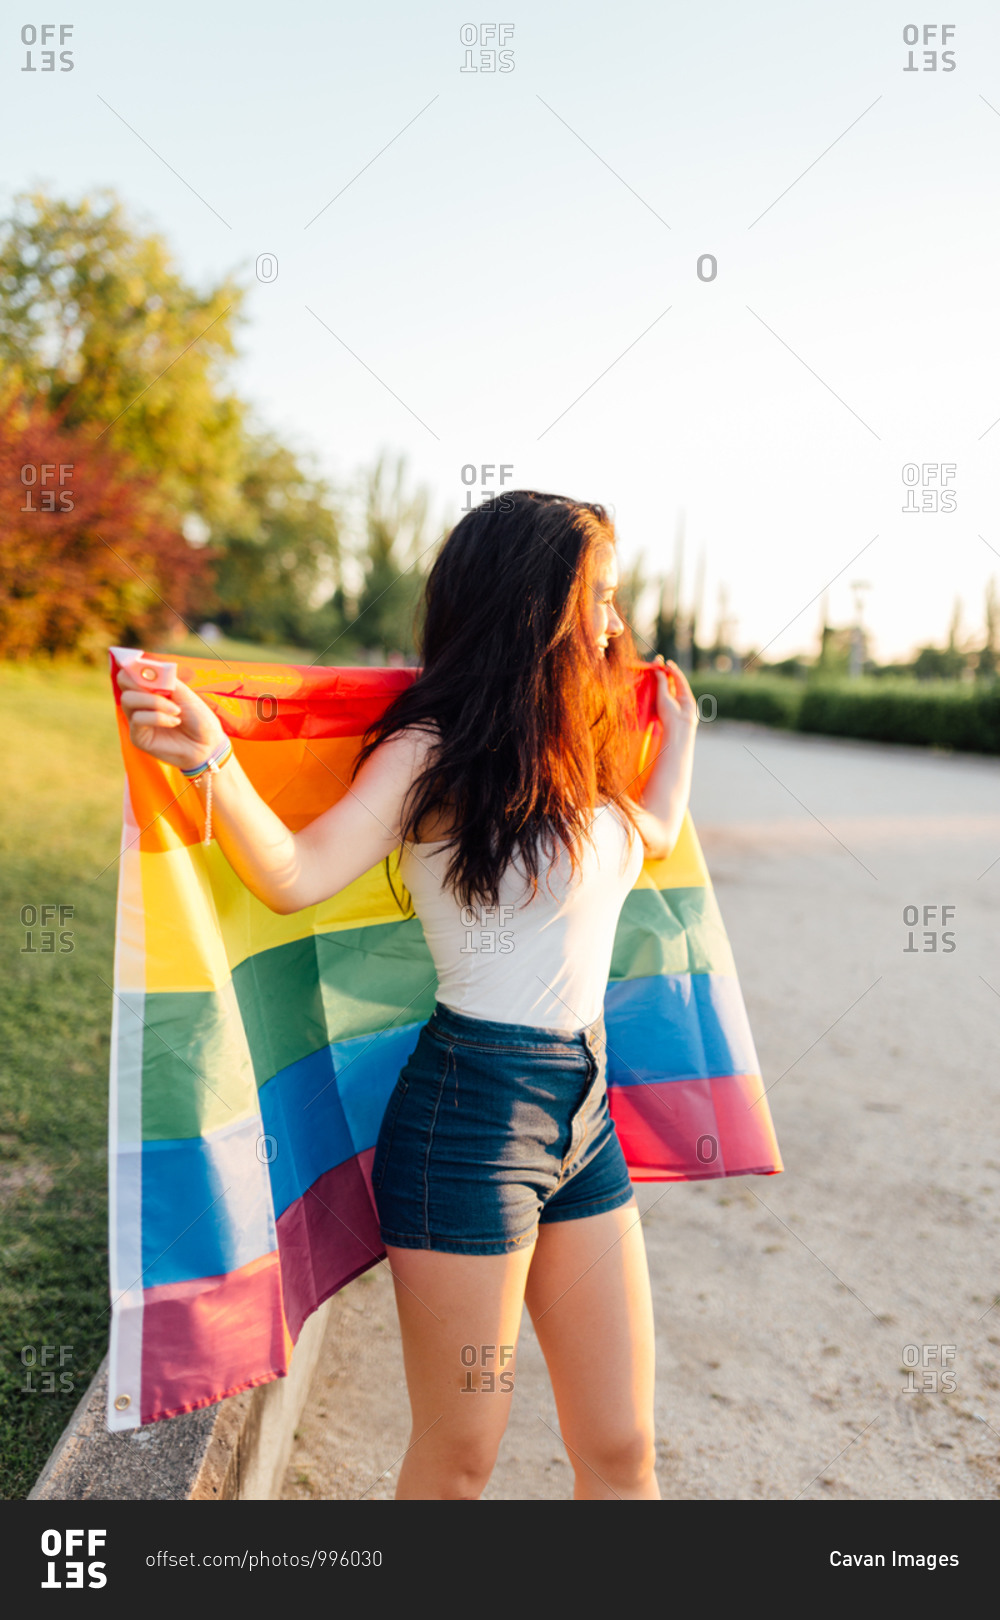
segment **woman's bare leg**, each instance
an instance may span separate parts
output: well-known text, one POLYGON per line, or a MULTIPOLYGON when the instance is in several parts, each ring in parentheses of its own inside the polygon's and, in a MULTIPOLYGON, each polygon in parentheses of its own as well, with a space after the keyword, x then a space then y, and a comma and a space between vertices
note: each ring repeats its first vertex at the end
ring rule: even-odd
POLYGON ((490 1478, 509 1413, 518 1335, 532 1246, 508 1255, 478 1257, 393 1247, 387 1249, 395 1287, 412 1415, 411 1445, 403 1461, 396 1493, 397 1499, 478 1499, 490 1478))
POLYGON ((576 1499, 633 1499, 660 1498, 656 1477, 653 1402, 655 1362, 653 1313, 647 1261, 638 1210, 634 1202, 606 1214, 541 1225, 526 1286, 526 1300, 551 1376, 563 1439, 576 1477, 576 1499))

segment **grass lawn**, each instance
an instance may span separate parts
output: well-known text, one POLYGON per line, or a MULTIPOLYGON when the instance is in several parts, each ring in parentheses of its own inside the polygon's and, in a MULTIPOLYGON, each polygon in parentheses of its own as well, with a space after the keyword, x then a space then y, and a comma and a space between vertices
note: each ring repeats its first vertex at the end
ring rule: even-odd
MULTIPOLYGON (((107 1096, 114 924, 123 773, 107 670, 68 665, 0 664, 8 784, 0 817, 0 925, 5 987, 0 1010, 0 1309, 3 1325, 0 1364, 0 1498, 25 1497, 105 1352, 109 1330, 107 1262, 107 1096), (61 922, 28 926, 43 906, 72 907, 61 922)), ((260 649, 223 641, 216 649, 221 655, 308 663, 311 656, 293 648, 260 649)))
POLYGON ((0 1371, 0 1493, 5 1498, 25 1496, 106 1350, 108 1331, 106 1196, 107 1082, 116 883, 123 772, 106 670, 2 664, 0 687, 9 770, 0 828, 0 910, 5 989, 0 1012, 0 1303, 3 1325, 0 1371), (45 905, 73 907, 51 941, 24 908, 45 905), (44 1345, 56 1346, 48 1367, 40 1366, 44 1345))
MULTIPOLYGON (((216 657, 221 661, 244 662, 271 662, 310 665, 335 666, 364 664, 365 656, 344 637, 320 654, 313 650, 285 645, 255 644, 223 637, 217 641, 207 642, 196 634, 187 634, 178 638, 162 637, 157 641, 155 650, 165 655, 170 654, 201 659, 216 657)), ((155 651, 152 646, 147 651, 155 651)))

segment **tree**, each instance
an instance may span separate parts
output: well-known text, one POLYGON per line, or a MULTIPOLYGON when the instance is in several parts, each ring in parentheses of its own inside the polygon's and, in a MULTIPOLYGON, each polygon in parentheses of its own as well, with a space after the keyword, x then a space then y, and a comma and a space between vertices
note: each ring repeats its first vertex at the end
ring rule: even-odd
POLYGON ((963 673, 966 662, 965 656, 954 648, 939 648, 931 646, 926 646, 919 649, 913 663, 913 672, 918 680, 935 679, 958 679, 963 673))
POLYGON ((928 645, 919 649, 914 660, 913 671, 918 679, 960 679, 965 673, 968 663, 968 655, 961 645, 962 607, 960 599, 956 599, 950 620, 947 646, 943 649, 928 645))
POLYGON ((681 623, 679 610, 674 595, 671 580, 662 580, 658 606, 653 628, 653 645, 656 653, 668 660, 677 661, 680 648, 681 623))
POLYGON ((851 628, 836 628, 824 621, 821 628, 819 653, 812 667, 812 674, 817 677, 829 678, 847 676, 850 667, 852 645, 854 632, 851 628))
POLYGON ((406 488, 406 460, 401 455, 390 469, 384 452, 364 479, 364 517, 363 544, 355 559, 360 563, 363 583, 357 597, 356 614, 351 616, 349 598, 344 601, 348 633, 360 647, 382 650, 383 656, 412 654, 415 646, 416 618, 437 538, 428 535, 428 492, 422 486, 409 493, 406 488))
POLYGON ((143 645, 177 616, 184 616, 203 587, 211 555, 192 550, 164 505, 155 480, 141 472, 125 454, 105 445, 95 448, 88 433, 67 429, 37 405, 29 409, 10 400, 0 413, 0 656, 11 658, 73 652, 95 660, 112 643, 143 645))
POLYGON ((694 600, 688 612, 682 608, 682 589, 685 525, 684 513, 680 510, 676 521, 673 570, 669 575, 662 576, 659 582, 659 602, 652 630, 652 641, 655 652, 666 659, 675 661, 689 673, 698 667, 700 649, 697 644, 697 622, 704 583, 704 552, 700 558, 694 600))
POLYGON ((632 563, 621 568, 618 587, 615 596, 616 609, 631 631, 638 656, 644 660, 651 656, 655 650, 650 639, 651 629, 646 608, 647 599, 654 587, 644 572, 644 555, 641 551, 632 563))
POLYGON ((987 585, 985 595, 985 622, 986 632, 984 644, 979 652, 976 667, 976 678, 980 680, 995 680, 999 661, 997 644, 1000 627, 1000 610, 995 579, 991 577, 987 585))
POLYGON ((216 566, 214 618, 233 635, 252 640, 319 645, 329 625, 329 615, 316 613, 333 596, 339 577, 342 520, 328 483, 302 466, 297 456, 268 433, 259 433, 248 441, 243 478, 240 485, 241 522, 225 533, 216 566))
POLYGON ((180 278, 161 236, 137 231, 113 192, 103 191, 74 204, 39 192, 18 195, 12 215, 0 222, 0 350, 5 398, 41 399, 67 429, 80 431, 81 460, 86 442, 125 451, 140 470, 153 472, 180 518, 193 511, 211 525, 234 517, 243 450, 243 404, 222 388, 222 369, 234 352, 233 332, 244 293, 229 279, 201 294, 180 278))

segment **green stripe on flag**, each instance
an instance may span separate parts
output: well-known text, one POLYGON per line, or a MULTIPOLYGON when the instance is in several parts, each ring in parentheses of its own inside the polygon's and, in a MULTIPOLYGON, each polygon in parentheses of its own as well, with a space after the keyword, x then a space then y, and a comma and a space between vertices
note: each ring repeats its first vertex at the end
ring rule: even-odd
MULTIPOLYGON (((143 1050, 143 1140, 174 1139, 205 1135, 252 1113, 256 1106, 254 1090, 284 1068, 337 1040, 376 1035, 385 1028, 424 1021, 432 1013, 437 985, 433 963, 417 918, 320 934, 257 953, 235 967, 232 983, 220 992, 155 992, 145 996, 143 1050)), ((712 889, 699 887, 659 891, 635 889, 627 896, 616 934, 610 976, 615 980, 683 973, 735 974, 734 964, 712 889)))
POLYGON ((437 984, 435 969, 419 922, 416 918, 321 934, 259 953, 236 966, 233 978, 259 1086, 283 1068, 329 1043, 426 1020, 433 1010, 437 984))
POLYGON ((615 980, 683 973, 735 975, 735 965, 713 890, 709 887, 690 887, 665 890, 633 889, 626 898, 617 930, 609 978, 615 980))
POLYGON ((143 1009, 142 1130, 143 1141, 199 1137, 248 1117, 258 1110, 254 1074, 233 987, 231 983, 218 992, 155 992, 146 995, 143 1009))

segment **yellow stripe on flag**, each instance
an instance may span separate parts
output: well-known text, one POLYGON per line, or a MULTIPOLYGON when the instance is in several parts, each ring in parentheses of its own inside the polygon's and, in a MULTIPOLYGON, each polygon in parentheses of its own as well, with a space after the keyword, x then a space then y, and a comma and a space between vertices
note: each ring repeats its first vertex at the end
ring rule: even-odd
MULTIPOLYGON (((404 915, 386 883, 384 862, 377 865, 331 899, 289 915, 275 914, 244 887, 215 842, 184 849, 142 853, 140 859, 145 927, 145 989, 150 992, 215 990, 226 984, 234 967, 256 953, 322 933, 400 921, 404 915)), ((402 888, 393 870, 398 893, 402 888)))

